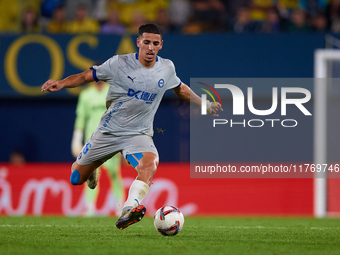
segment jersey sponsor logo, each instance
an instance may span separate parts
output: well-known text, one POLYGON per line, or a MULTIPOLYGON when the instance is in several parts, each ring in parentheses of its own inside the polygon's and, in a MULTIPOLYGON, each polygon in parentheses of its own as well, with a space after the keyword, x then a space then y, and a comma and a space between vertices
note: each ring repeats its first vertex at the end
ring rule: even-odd
POLYGON ((160 79, 158 82, 158 85, 161 89, 164 85, 164 79, 160 79))
POLYGON ((78 157, 78 160, 80 160, 82 156, 82 152, 81 151, 78 157))
POLYGON ((126 77, 129 78, 134 84, 134 79, 137 77, 133 77, 133 78, 129 76, 126 77))
POLYGON ((119 103, 117 106, 110 110, 109 114, 108 115, 105 119, 103 126, 106 127, 107 127, 107 125, 112 117, 112 113, 117 111, 117 109, 119 109, 122 105, 124 103, 120 102, 119 103))
POLYGON ((148 104, 152 104, 152 103, 157 95, 157 93, 152 93, 144 91, 138 90, 136 91, 130 88, 129 89, 127 95, 130 97, 135 97, 137 99, 145 101, 148 104))

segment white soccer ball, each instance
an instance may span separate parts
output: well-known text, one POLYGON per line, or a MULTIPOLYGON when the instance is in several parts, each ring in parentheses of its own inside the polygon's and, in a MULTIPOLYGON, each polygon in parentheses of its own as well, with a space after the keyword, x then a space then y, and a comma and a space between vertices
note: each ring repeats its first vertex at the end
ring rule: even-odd
POLYGON ((154 226, 157 231, 162 234, 166 236, 171 236, 175 235, 179 233, 183 227, 184 223, 184 217, 182 213, 181 213, 179 209, 173 206, 164 206, 157 210, 157 211, 154 216, 154 226))

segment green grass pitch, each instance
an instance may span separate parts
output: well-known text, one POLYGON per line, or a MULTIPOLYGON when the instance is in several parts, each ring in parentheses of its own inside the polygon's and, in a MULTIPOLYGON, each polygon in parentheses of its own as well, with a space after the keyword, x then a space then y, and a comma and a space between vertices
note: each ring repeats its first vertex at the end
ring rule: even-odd
POLYGON ((0 217, 0 255, 15 254, 59 254, 63 255, 72 254, 92 255, 105 254, 132 254, 136 255, 151 254, 214 254, 295 254, 340 254, 340 219, 284 218, 194 218, 186 217, 184 227, 178 235, 171 237, 162 236, 154 229, 152 218, 145 218, 140 222, 131 226, 124 230, 118 230, 115 226, 116 218, 111 217, 93 218, 67 217, 0 217))

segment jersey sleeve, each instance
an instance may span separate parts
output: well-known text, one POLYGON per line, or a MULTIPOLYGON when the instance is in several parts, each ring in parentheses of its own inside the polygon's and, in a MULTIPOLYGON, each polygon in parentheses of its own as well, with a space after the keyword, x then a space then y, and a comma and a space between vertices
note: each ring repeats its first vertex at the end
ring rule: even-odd
POLYGON ((170 61, 169 70, 167 81, 167 89, 172 89, 181 85, 181 80, 177 77, 175 69, 175 67, 172 61, 168 60, 170 61))
POLYGON ((107 82, 108 80, 112 79, 116 75, 118 68, 118 55, 114 56, 109 59, 101 65, 97 66, 95 65, 89 69, 92 69, 93 71, 93 77, 95 81, 99 81, 99 80, 107 82))
POLYGON ((74 128, 76 130, 83 130, 85 129, 86 115, 86 101, 83 93, 80 93, 79 98, 78 96, 78 101, 76 109, 76 118, 74 128))

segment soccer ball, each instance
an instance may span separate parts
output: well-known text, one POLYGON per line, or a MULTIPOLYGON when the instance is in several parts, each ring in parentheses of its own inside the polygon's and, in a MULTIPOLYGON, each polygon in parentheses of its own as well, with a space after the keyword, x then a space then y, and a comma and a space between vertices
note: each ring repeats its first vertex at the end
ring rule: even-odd
POLYGON ((164 206, 157 210, 157 211, 154 216, 154 226, 157 231, 162 234, 166 236, 171 236, 175 235, 179 233, 183 227, 184 223, 184 217, 182 213, 181 213, 179 209, 173 206, 164 206))

